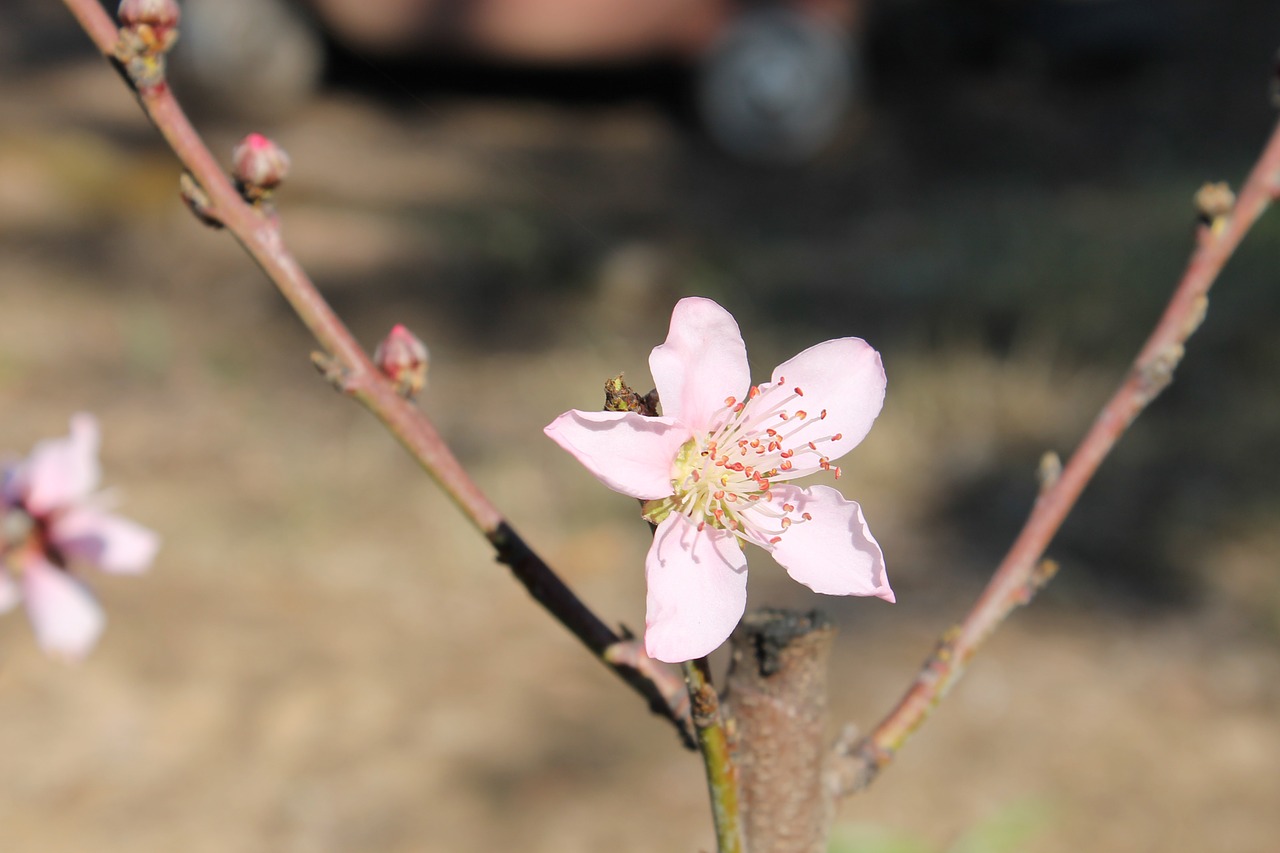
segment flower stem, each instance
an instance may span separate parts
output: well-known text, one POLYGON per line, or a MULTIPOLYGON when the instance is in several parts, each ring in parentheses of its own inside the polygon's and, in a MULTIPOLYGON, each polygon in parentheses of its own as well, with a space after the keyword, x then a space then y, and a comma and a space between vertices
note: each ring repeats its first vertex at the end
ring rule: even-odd
POLYGON ((131 77, 130 67, 115 55, 122 34, 97 0, 62 0, 87 34, 131 87, 143 109, 203 193, 200 216, 227 229, 265 272, 328 354, 328 370, 343 390, 375 415, 438 484, 474 526, 492 543, 499 557, 539 603, 578 638, 601 661, 649 701, 650 708, 674 724, 684 740, 689 741, 688 721, 667 703, 659 687, 638 670, 606 661, 604 651, 623 639, 594 614, 524 542, 461 465, 426 414, 398 394, 393 383, 379 371, 288 250, 275 220, 243 199, 190 122, 163 78, 142 80, 131 77))
POLYGON ((1212 216, 1198 228, 1196 247, 1164 312, 1133 363, 1129 373, 1106 404, 1059 475, 1054 467, 1021 531, 967 616, 945 634, 896 706, 866 738, 838 749, 837 761, 841 763, 839 794, 848 795, 866 787, 887 764, 959 679, 968 661, 1015 607, 1025 603, 1050 579, 1056 567, 1040 558, 1103 460, 1133 421, 1168 384, 1184 352, 1184 344, 1205 317, 1209 289, 1248 231, 1280 192, 1280 129, 1278 125, 1249 175, 1233 208, 1212 216))
POLYGON ((692 718, 696 739, 704 761, 711 802, 718 853, 744 853, 743 822, 740 805, 738 772, 732 757, 730 741, 721 711, 719 699, 712 684, 706 657, 683 663, 682 667, 692 706, 692 718))

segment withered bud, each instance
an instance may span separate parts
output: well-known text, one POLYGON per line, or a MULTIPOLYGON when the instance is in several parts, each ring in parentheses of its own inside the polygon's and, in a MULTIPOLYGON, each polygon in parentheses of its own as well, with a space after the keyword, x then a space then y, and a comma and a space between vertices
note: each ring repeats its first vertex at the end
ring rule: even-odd
POLYGON ((402 324, 396 324, 378 345, 374 354, 374 362, 381 371, 394 382, 398 393, 408 398, 425 388, 429 363, 429 353, 427 347, 402 324))
POLYGON ((117 11, 117 20, 121 25, 133 27, 145 25, 155 28, 173 28, 178 25, 181 12, 176 0, 122 0, 117 11))
POLYGON ((250 133, 232 151, 232 173, 242 194, 251 202, 263 198, 284 181, 289 171, 290 159, 285 151, 270 139, 258 133, 250 133))
POLYGON ((625 412, 633 412, 649 417, 657 416, 657 394, 656 389, 642 396, 629 386, 624 380, 623 375, 620 374, 606 381, 604 386, 605 394, 604 411, 625 412))

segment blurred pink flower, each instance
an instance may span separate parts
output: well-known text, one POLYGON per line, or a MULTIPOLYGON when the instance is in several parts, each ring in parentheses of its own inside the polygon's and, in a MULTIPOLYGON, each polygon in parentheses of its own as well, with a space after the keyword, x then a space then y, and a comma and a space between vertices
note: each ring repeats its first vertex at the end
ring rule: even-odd
POLYGON ((151 530, 102 509, 102 496, 93 494, 101 476, 98 461, 99 431, 93 416, 81 414, 72 417, 69 437, 40 441, 27 458, 0 471, 0 613, 24 602, 40 645, 50 654, 79 659, 91 649, 103 629, 104 615, 88 589, 70 572, 69 565, 86 564, 111 573, 140 573, 148 568, 159 546, 158 537, 151 530))
POLYGON ((793 578, 821 594, 877 596, 893 602, 881 550, 871 534, 859 506, 828 486, 798 487, 786 482, 824 469, 841 474, 832 463, 862 441, 882 407, 886 381, 879 354, 859 338, 842 338, 815 345, 774 369, 770 382, 751 387, 745 347, 734 318, 714 301, 689 297, 676 304, 666 342, 652 350, 650 365, 664 415, 650 418, 635 413, 569 411, 557 418, 544 431, 611 489, 644 501, 644 516, 658 526, 646 561, 647 601, 645 644, 648 655, 670 663, 706 656, 729 636, 745 610, 747 562, 740 543, 749 542, 769 551, 793 578))

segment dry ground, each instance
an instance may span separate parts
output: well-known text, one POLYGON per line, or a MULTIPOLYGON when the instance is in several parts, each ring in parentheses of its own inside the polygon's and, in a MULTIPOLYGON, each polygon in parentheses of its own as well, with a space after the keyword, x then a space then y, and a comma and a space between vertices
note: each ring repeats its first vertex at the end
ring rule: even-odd
MULTIPOLYGON (((840 483, 862 502, 887 555, 900 603, 814 599, 761 559, 753 575, 753 602, 825 608, 841 626, 833 705, 839 719, 868 725, 889 707, 937 636, 970 602, 1033 497, 1031 473, 1043 448, 1068 449, 1119 375, 1180 267, 1190 235, 1189 197, 1201 179, 1240 176, 1272 120, 1262 96, 1275 14, 1243 3, 1237 22, 1187 11, 1176 49, 1120 79, 1062 81, 1043 69, 965 72, 942 88, 911 79, 887 83, 840 151, 806 171, 754 174, 687 145, 652 105, 627 101, 586 108, 541 101, 436 97, 385 104, 339 90, 270 129, 294 156, 295 176, 281 201, 287 234, 305 264, 369 346, 396 320, 408 322, 434 349, 428 409, 486 489, 583 597, 611 620, 642 625, 644 529, 628 500, 604 492, 539 433, 561 409, 594 406, 601 380, 621 368, 638 382, 678 295, 712 294, 739 315, 758 374, 802 346, 836 334, 861 334, 883 350, 891 382, 887 408, 840 483)), ((0 850, 27 853, 190 851, 692 851, 711 847, 700 768, 668 732, 534 606, 388 437, 314 375, 301 328, 228 238, 197 226, 175 201, 176 169, 115 79, 84 51, 46 62, 12 52, 0 78, 0 447, 20 453, 84 408, 102 419, 106 469, 127 513, 164 533, 165 547, 149 577, 95 580, 112 619, 100 649, 81 667, 60 666, 39 655, 20 616, 0 619, 0 850)), ((1273 851, 1280 831, 1280 606, 1276 293, 1280 225, 1270 219, 1230 271, 1176 386, 1132 433, 1055 548, 1063 576, 999 634, 943 708, 869 793, 846 804, 840 821, 875 851, 892 835, 934 851, 993 818, 1018 823, 1016 850, 1273 851)), ((226 152, 242 127, 209 124, 216 149, 226 152)))

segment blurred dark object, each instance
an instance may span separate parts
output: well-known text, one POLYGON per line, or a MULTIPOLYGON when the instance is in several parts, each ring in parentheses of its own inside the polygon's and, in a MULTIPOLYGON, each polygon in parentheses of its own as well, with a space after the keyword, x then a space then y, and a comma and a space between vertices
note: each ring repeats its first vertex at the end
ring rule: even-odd
POLYGON ((830 141, 849 107, 855 90, 853 48, 866 0, 404 0, 186 0, 183 27, 184 45, 175 56, 180 82, 225 107, 266 116, 303 101, 322 81, 326 39, 341 49, 365 57, 400 60, 417 57, 533 67, 596 67, 655 62, 670 62, 691 73, 688 89, 698 120, 714 143, 737 157, 763 162, 797 162, 810 157, 830 141))
POLYGON ((889 61, 907 59, 917 67, 958 62, 996 64, 1013 54, 1035 52, 1056 67, 1082 71, 1104 71, 1138 63, 1163 46, 1172 33, 1173 11, 1165 0, 875 0, 872 23, 889 61))
POLYGON ((741 160, 768 163, 799 163, 830 144, 858 97, 863 38, 870 11, 901 26, 889 50, 899 61, 926 54, 934 59, 993 50, 1018 38, 1034 38, 1054 54, 1079 58, 1131 53, 1157 39, 1159 15, 1149 0, 185 0, 184 43, 175 56, 178 80, 225 107, 267 117, 304 101, 322 82, 328 45, 364 59, 454 61, 529 69, 556 68, 600 69, 630 64, 665 62, 682 69, 684 92, 702 129, 717 146, 741 160))

